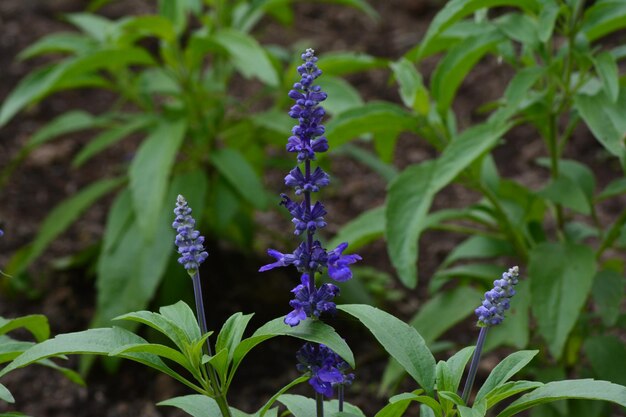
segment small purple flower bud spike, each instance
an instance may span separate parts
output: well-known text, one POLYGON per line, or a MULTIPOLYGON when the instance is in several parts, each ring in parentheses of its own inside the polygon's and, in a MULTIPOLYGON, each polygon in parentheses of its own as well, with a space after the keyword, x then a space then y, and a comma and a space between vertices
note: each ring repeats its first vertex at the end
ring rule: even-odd
POLYGON ((477 371, 478 365, 488 330, 491 327, 502 323, 504 319, 504 312, 510 308, 510 299, 515 293, 514 286, 518 284, 519 270, 518 266, 514 266, 502 275, 502 278, 494 281, 494 288, 485 293, 485 298, 482 303, 475 311, 478 318, 477 325, 481 328, 468 373, 462 396, 464 403, 467 404, 477 371))
POLYGON ((179 195, 177 199, 177 204, 174 210, 176 217, 172 226, 177 232, 175 243, 178 249, 178 253, 181 255, 177 261, 185 267, 191 277, 198 271, 200 265, 208 257, 208 253, 203 249, 204 238, 195 228, 195 221, 191 215, 192 210, 183 196, 179 195))

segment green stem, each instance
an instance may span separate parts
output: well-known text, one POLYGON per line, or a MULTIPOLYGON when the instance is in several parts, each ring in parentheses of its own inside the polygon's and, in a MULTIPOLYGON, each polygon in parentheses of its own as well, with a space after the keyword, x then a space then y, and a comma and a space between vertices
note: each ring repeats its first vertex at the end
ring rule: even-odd
MULTIPOLYGON (((213 392, 214 398, 217 403, 223 417, 232 417, 230 411, 226 398, 219 386, 217 373, 213 367, 213 366, 208 363, 206 365, 206 370, 208 374, 208 378, 213 392)), ((208 331, 204 306, 203 301, 201 284, 199 272, 197 270, 192 277, 195 300, 197 316, 202 336, 209 332, 208 331)), ((209 356, 212 356, 212 351, 209 340, 207 337, 204 349, 209 356)))
POLYGON ((486 337, 488 329, 488 327, 481 327, 476 347, 474 351, 472 359, 464 388, 462 395, 462 398, 465 404, 468 405, 468 401, 475 378, 480 358, 486 337))
POLYGON ((323 395, 317 392, 315 393, 316 405, 316 417, 324 417, 324 412, 323 395))
POLYGON ((508 233, 516 250, 520 257, 525 262, 528 258, 528 252, 522 236, 516 232, 516 228, 511 223, 503 207, 500 203, 496 195, 487 187, 480 183, 478 183, 478 187, 481 192, 493 206, 499 218, 505 232, 508 233))

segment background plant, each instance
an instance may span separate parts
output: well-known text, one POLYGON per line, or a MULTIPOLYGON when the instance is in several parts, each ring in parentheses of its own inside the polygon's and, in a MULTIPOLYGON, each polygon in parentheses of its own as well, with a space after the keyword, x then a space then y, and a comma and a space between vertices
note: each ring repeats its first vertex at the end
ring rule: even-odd
MULTIPOLYGON (((604 201, 622 198, 626 190, 624 136, 626 132, 624 75, 620 75, 619 66, 625 55, 620 39, 626 20, 625 3, 618 1, 514 1, 452 0, 436 15, 421 42, 391 65, 403 103, 410 110, 412 125, 395 124, 396 128, 415 132, 438 152, 437 158, 407 167, 395 177, 391 168, 386 204, 366 212, 345 227, 338 237, 359 244, 384 236, 392 262, 402 283, 411 288, 417 286, 418 241, 426 229, 442 230, 468 237, 446 257, 427 284, 433 298, 424 304, 412 321, 430 344, 472 311, 476 293, 474 286, 484 286, 499 268, 489 258, 508 256, 528 265, 528 282, 521 284, 512 319, 492 334, 487 348, 505 344, 520 348, 540 342, 548 347, 549 354, 542 357, 553 365, 544 377, 559 377, 570 371, 587 372, 624 384, 625 348, 613 331, 624 328, 624 314, 620 307, 625 288, 623 255, 626 210, 612 217, 600 214, 604 201), (459 88, 471 70, 490 55, 514 74, 501 98, 479 108, 485 119, 460 131, 453 105, 459 88), (543 141, 546 157, 538 159, 534 168, 548 177, 542 185, 525 185, 499 173, 509 161, 495 160, 492 151, 508 137, 517 133, 520 126, 530 127, 526 142, 543 141), (593 170, 582 161, 564 158, 574 134, 584 134, 584 125, 603 149, 607 163, 616 168, 616 178, 599 191, 593 170), (430 211, 433 200, 442 189, 454 182, 480 195, 480 201, 468 207, 430 211), (415 66, 439 54, 428 84, 415 66), (581 351, 588 357, 591 370, 586 370, 579 358, 581 351), (536 332, 531 332, 529 314, 537 320, 536 332)), ((399 368, 390 367, 384 383, 388 387, 398 378, 399 368)), ((386 154, 377 151, 383 162, 386 154)))
MULTIPOLYGON (((257 111, 259 102, 273 101, 278 87, 287 82, 282 70, 290 60, 290 50, 263 46, 249 33, 263 16, 270 15, 286 25, 294 19, 289 2, 249 1, 204 3, 198 0, 158 1, 158 14, 130 17, 112 21, 93 13, 79 13, 66 16, 67 21, 80 31, 48 35, 22 52, 21 60, 51 54, 56 58, 23 79, 4 102, 0 111, 0 127, 8 122, 17 112, 57 92, 81 88, 93 88, 111 90, 118 97, 107 112, 96 115, 77 109, 62 114, 33 135, 14 163, 2 172, 5 182, 17 164, 39 145, 68 133, 85 130, 97 132, 75 157, 73 163, 76 167, 89 163, 95 155, 129 137, 144 137, 129 165, 124 160, 111 173, 111 178, 104 178, 89 185, 51 211, 33 242, 14 256, 6 269, 16 278, 86 209, 105 194, 116 192, 96 264, 98 303, 94 325, 101 325, 119 314, 144 307, 152 297, 168 268, 172 268, 171 230, 163 225, 170 212, 164 204, 182 191, 195 206, 206 207, 199 220, 204 222, 210 236, 226 239, 243 248, 250 248, 254 231, 252 213, 267 207, 267 196, 259 174, 268 164, 264 149, 267 144, 278 142, 289 117, 273 110, 257 111), (252 78, 256 80, 256 93, 242 99, 231 92, 235 86, 252 78)), ((382 64, 366 56, 344 54, 329 57, 340 75, 382 64)), ((362 0, 341 1, 375 16, 373 10, 362 0)), ((335 81, 336 89, 350 90, 346 82, 335 81)), ((346 106, 340 102, 332 111, 346 106)))

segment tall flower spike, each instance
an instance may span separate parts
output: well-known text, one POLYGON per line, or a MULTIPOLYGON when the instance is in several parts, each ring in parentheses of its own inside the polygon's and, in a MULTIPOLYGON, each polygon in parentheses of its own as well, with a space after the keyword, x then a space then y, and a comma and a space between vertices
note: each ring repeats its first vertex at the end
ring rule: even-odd
POLYGON ((301 78, 287 95, 296 102, 289 112, 290 117, 298 120, 298 124, 293 128, 286 147, 287 151, 297 153, 298 163, 304 165, 302 170, 299 165, 292 169, 285 178, 285 185, 294 188, 296 196, 301 196, 301 202, 293 201, 286 194, 281 194, 282 199, 281 203, 291 214, 296 236, 303 236, 303 240, 292 253, 286 254, 270 248, 267 253, 276 260, 260 268, 261 272, 278 267, 293 265, 302 274, 301 283, 292 290, 295 298, 289 303, 294 310, 285 317, 284 322, 291 326, 295 326, 308 317, 318 318, 323 312, 335 312, 335 304, 332 300, 340 291, 334 284, 324 284, 317 289, 315 282, 315 274, 327 268, 330 279, 341 282, 349 280, 352 276, 350 265, 361 259, 358 255, 342 255, 348 244, 343 243, 329 253, 315 237, 315 233, 326 225, 324 217, 327 213, 321 201, 312 202, 312 195, 330 183, 329 176, 319 167, 313 168, 311 162, 315 160, 316 153, 328 151, 328 141, 323 135, 325 131, 322 121, 326 111, 319 104, 328 97, 314 82, 322 73, 316 64, 317 59, 312 49, 308 49, 301 56, 304 63, 297 68, 301 78))
POLYGON ((201 263, 208 257, 208 253, 203 249, 204 238, 195 228, 195 221, 191 215, 192 210, 183 196, 179 195, 177 199, 177 203, 174 212, 176 216, 172 226, 177 232, 175 243, 181 256, 179 257, 178 262, 183 265, 192 277, 197 271, 201 263))

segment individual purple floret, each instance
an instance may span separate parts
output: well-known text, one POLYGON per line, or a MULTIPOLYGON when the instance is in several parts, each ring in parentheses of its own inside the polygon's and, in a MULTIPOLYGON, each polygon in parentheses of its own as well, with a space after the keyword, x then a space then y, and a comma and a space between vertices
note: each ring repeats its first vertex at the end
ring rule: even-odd
POLYGON ((333 388, 338 385, 350 385, 354 378, 354 374, 348 372, 350 369, 349 365, 338 355, 329 348, 322 344, 317 345, 311 343, 307 343, 297 352, 296 356, 299 362, 297 369, 302 372, 310 372, 311 376, 309 382, 315 391, 329 398, 333 396, 333 388))
POLYGON ((485 293, 485 298, 480 306, 474 311, 478 317, 478 325, 482 327, 488 327, 500 324, 504 318, 504 312, 510 308, 510 299, 515 293, 514 286, 518 283, 519 269, 516 265, 506 272, 502 274, 502 278, 494 281, 494 288, 485 293))
POLYGON ((293 168, 285 178, 285 184, 295 189, 295 194, 303 199, 299 202, 291 200, 287 195, 281 193, 282 203, 291 215, 296 235, 303 236, 303 240, 293 253, 285 254, 273 249, 268 249, 268 254, 277 260, 260 268, 261 272, 275 268, 293 265, 303 275, 302 283, 293 290, 296 298, 290 302, 295 310, 285 317, 285 323, 294 326, 307 317, 318 317, 323 312, 335 312, 335 305, 332 300, 339 290, 334 285, 324 284, 318 289, 315 285, 315 273, 327 270, 331 279, 341 282, 349 280, 353 276, 349 266, 362 258, 357 255, 342 255, 348 244, 343 243, 329 253, 315 237, 315 233, 326 225, 324 217, 327 213, 321 201, 312 202, 312 195, 330 183, 329 176, 319 167, 313 169, 311 165, 317 153, 328 151, 328 140, 323 136, 325 129, 321 123, 326 111, 319 104, 328 97, 313 81, 322 74, 316 64, 317 60, 312 49, 307 49, 301 57, 304 62, 297 70, 301 77, 300 81, 295 83, 288 96, 296 102, 289 112, 290 117, 298 120, 298 124, 292 129, 292 136, 288 138, 287 151, 297 153, 298 163, 305 166, 293 168))
POLYGON ((0 230, 0 236, 1 238, 4 234, 3 230, 1 228, 0 230))
POLYGON ((197 271, 201 263, 208 257, 208 253, 203 249, 204 238, 198 231, 194 230, 195 225, 195 221, 191 215, 192 210, 183 196, 179 195, 177 199, 177 204, 174 210, 176 217, 172 225, 177 232, 175 243, 178 248, 178 252, 181 256, 178 258, 178 262, 183 265, 190 275, 194 275, 197 271))
POLYGON ((336 313, 336 305, 332 300, 339 292, 339 288, 333 284, 327 283, 321 285, 319 289, 315 289, 313 293, 310 290, 310 278, 308 274, 303 274, 301 278, 301 284, 295 287, 291 292, 294 293, 294 299, 290 301, 290 306, 295 309, 285 317, 285 323, 293 327, 298 325, 300 321, 313 316, 318 317, 324 312, 336 313))

